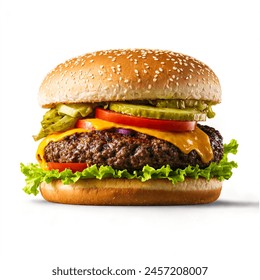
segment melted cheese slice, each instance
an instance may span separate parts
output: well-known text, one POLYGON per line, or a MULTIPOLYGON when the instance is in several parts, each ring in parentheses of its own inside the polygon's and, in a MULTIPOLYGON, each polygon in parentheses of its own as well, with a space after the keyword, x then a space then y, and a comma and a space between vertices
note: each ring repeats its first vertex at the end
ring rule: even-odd
MULTIPOLYGON (((204 163, 209 162, 213 157, 213 152, 211 147, 209 138, 207 134, 197 127, 194 131, 180 132, 173 132, 161 131, 147 128, 143 128, 134 126, 122 125, 98 119, 94 118, 90 119, 85 120, 93 125, 94 130, 104 130, 114 128, 124 128, 129 129, 155 137, 166 141, 171 143, 179 148, 183 153, 187 154, 193 150, 195 150, 199 155, 204 163)), ((43 139, 38 148, 37 152, 36 157, 40 164, 42 168, 47 169, 47 164, 44 158, 44 149, 51 141, 56 142, 61 140, 66 137, 76 133, 88 132, 90 130, 75 128, 77 129, 72 129, 65 132, 52 134, 43 139)))

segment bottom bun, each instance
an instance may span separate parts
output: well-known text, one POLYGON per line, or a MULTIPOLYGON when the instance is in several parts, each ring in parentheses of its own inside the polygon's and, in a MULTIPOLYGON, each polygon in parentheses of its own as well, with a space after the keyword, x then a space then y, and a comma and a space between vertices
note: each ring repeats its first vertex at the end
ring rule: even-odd
POLYGON ((217 200, 221 192, 222 187, 222 183, 216 179, 212 179, 208 181, 205 179, 184 179, 186 181, 173 184, 167 179, 154 179, 143 182, 136 179, 111 179, 96 180, 98 179, 82 179, 71 185, 65 185, 59 180, 52 181, 50 184, 42 183, 40 187, 41 194, 47 201, 68 204, 95 205, 167 205, 202 204, 209 203, 217 200))

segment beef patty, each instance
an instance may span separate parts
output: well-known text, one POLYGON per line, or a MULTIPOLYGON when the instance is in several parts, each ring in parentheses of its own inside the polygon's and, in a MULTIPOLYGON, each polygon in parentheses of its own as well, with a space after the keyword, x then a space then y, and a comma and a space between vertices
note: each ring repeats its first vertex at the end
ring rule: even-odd
POLYGON ((86 133, 77 133, 67 137, 57 142, 50 142, 45 148, 45 153, 44 157, 47 162, 57 162, 61 163, 72 162, 87 162, 89 166, 95 164, 98 166, 104 165, 108 165, 116 169, 126 169, 130 171, 136 170, 140 170, 147 164, 155 168, 160 168, 164 165, 170 165, 173 170, 179 168, 184 168, 190 165, 194 166, 198 164, 203 169, 212 162, 219 162, 223 156, 223 139, 219 132, 212 127, 206 126, 198 125, 209 137, 214 156, 212 160, 208 163, 203 163, 200 157, 194 149, 188 154, 181 152, 179 148, 168 142, 148 135, 136 132, 130 135, 119 134, 115 129, 99 131, 94 130, 86 133))

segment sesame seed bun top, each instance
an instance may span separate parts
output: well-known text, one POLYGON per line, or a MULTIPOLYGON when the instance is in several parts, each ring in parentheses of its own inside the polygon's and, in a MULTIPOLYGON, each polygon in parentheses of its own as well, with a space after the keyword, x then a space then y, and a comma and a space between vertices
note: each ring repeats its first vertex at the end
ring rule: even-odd
POLYGON ((136 100, 173 99, 190 99, 211 101, 213 103, 219 103, 221 100, 221 90, 219 80, 213 71, 205 64, 189 56, 170 51, 143 49, 124 49, 119 50, 109 50, 86 54, 69 60, 59 65, 48 74, 42 83, 38 96, 40 105, 47 108, 59 103, 71 103, 94 102, 113 101, 136 100))

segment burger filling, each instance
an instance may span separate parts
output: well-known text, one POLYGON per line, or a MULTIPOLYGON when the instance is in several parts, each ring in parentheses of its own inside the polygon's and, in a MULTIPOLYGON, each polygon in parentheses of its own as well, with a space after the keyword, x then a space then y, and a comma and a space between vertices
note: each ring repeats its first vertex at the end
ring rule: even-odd
POLYGON ((216 178, 220 180, 229 179, 232 174, 232 169, 238 165, 233 161, 229 161, 227 155, 231 153, 236 154, 238 145, 234 139, 228 145, 224 144, 222 137, 218 131, 211 127, 197 124, 198 121, 205 121, 207 117, 214 117, 210 102, 193 100, 148 100, 140 101, 110 102, 106 103, 60 104, 46 112, 41 123, 41 130, 33 139, 38 140, 44 138, 39 145, 36 156, 39 164, 21 165, 21 170, 25 174, 27 184, 23 191, 37 195, 41 182, 50 182, 57 179, 66 184, 74 183, 80 179, 97 178, 95 179, 114 178, 137 179, 143 181, 160 178, 169 179, 173 184, 184 181, 186 177, 197 179, 201 177, 207 179, 216 178))
POLYGON ((96 107, 100 107, 107 108, 113 111, 126 115, 156 119, 187 121, 205 121, 206 117, 213 118, 215 115, 211 107, 211 103, 206 101, 188 100, 182 100, 179 99, 175 100, 156 100, 134 101, 127 101, 124 103, 119 102, 103 103, 64 104, 59 104, 55 107, 47 111, 44 115, 41 124, 41 129, 39 133, 33 136, 36 141, 41 139, 53 133, 65 131, 74 127, 78 120, 94 116, 96 107))
POLYGON ((207 163, 203 162, 199 154, 194 149, 187 154, 181 151, 178 147, 167 141, 142 133, 131 130, 109 129, 111 130, 95 130, 83 133, 78 133, 68 136, 61 140, 56 142, 52 141, 44 148, 44 158, 46 162, 69 163, 87 163, 89 167, 95 164, 99 167, 107 165, 120 170, 127 169, 128 171, 141 170, 146 164, 157 169, 165 165, 169 165, 173 169, 184 168, 190 165, 194 166, 198 165, 201 169, 209 166, 211 162, 219 162, 223 156, 223 141, 222 137, 218 131, 211 127, 207 126, 198 125, 200 129, 208 135, 213 153, 213 158, 207 163))

